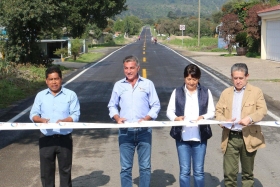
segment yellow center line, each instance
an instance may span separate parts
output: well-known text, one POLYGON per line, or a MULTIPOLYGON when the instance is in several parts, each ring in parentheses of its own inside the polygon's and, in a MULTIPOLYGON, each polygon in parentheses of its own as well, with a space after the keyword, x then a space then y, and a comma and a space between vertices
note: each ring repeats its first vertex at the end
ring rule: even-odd
POLYGON ((146 69, 142 69, 142 77, 147 78, 147 74, 146 69))
POLYGON ((143 57, 143 62, 146 62, 146 57, 143 57))
POLYGON ((143 54, 145 54, 145 51, 143 51, 143 54))

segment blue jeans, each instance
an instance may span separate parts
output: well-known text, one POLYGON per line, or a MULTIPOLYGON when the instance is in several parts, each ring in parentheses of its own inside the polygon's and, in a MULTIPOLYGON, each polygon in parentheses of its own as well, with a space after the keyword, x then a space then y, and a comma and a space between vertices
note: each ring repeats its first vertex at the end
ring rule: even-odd
POLYGON ((132 187, 132 171, 134 152, 137 147, 138 160, 140 177, 140 182, 139 187, 150 187, 151 169, 151 154, 152 132, 152 128, 127 128, 129 129, 119 128, 119 142, 120 156, 121 170, 120 174, 121 180, 121 187, 132 187))
POLYGON ((206 151, 207 144, 207 140, 199 142, 200 141, 180 141, 176 140, 176 145, 178 154, 180 169, 180 187, 189 187, 190 185, 191 161, 192 163, 193 168, 194 186, 197 187, 203 187, 205 186, 204 179, 204 163, 206 151))

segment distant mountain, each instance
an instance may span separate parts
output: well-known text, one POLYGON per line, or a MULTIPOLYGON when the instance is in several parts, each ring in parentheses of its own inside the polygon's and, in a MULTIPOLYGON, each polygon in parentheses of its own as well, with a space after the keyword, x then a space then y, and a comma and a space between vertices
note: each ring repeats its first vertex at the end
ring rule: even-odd
MULTIPOLYGON (((134 15, 142 19, 147 18, 151 18, 153 19, 163 17, 167 17, 168 13, 171 11, 177 15, 178 16, 197 16, 198 14, 198 0, 127 0, 128 10, 122 13, 121 17, 129 15, 134 15)), ((219 11, 221 7, 224 3, 228 1, 229 0, 201 0, 201 16, 204 17, 209 17, 215 11, 219 11)))

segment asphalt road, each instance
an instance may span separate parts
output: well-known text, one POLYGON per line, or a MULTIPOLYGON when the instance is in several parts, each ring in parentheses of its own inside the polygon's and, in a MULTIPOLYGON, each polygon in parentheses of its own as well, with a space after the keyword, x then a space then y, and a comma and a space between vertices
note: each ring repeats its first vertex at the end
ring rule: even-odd
MULTIPOLYGON (((66 82, 80 72, 85 71, 65 87, 76 91, 81 105, 81 113, 80 122, 112 122, 109 118, 107 106, 115 82, 124 77, 122 66, 122 59, 128 55, 134 55, 139 58, 141 65, 140 74, 153 81, 161 102, 161 110, 157 120, 167 120, 166 110, 172 90, 183 84, 183 70, 190 62, 163 45, 150 43, 151 34, 150 30, 145 28, 141 34, 141 40, 126 46, 116 51, 101 62, 95 64, 87 69, 80 69, 64 80, 66 82)), ((73 135, 74 145, 72 177, 73 181, 73 187, 95 187, 102 186, 111 187, 120 186, 119 174, 120 170, 117 134, 117 129, 89 129, 87 130, 74 130, 73 135)), ((38 140, 39 134, 38 130, 30 131, 0 131, 0 187, 40 187, 38 140)), ((153 128, 152 171, 151 187, 179 186, 178 178, 179 170, 177 154, 174 141, 169 135, 170 128, 153 128)), ((280 187, 280 164, 279 157, 280 153, 278 143, 280 139, 279 128, 264 127, 263 131, 265 135, 267 147, 258 151, 255 162, 255 187, 280 187)), ((206 187, 223 186, 222 154, 220 149, 221 129, 216 126, 212 126, 213 136, 208 142, 205 167, 205 173, 206 187)), ((227 86, 202 70, 202 77, 200 82, 211 90, 216 103, 221 91, 227 86)), ((34 96, 31 96, 4 116, 0 117, 0 121, 7 121, 28 107, 33 103, 34 96)), ((139 181, 137 160, 134 161, 133 177, 134 186, 138 186, 139 181)), ((28 113, 17 120, 19 122, 29 122, 28 113)), ((217 73, 216 76, 229 83, 226 79, 217 73)), ((264 120, 272 120, 268 115, 264 120)), ((57 187, 59 181, 57 176, 57 187)))

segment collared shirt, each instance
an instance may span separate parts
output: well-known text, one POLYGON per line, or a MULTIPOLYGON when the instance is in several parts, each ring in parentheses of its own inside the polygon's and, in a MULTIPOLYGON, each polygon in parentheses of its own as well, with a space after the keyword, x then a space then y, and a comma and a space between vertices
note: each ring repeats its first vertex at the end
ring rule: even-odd
MULTIPOLYGON (((184 111, 185 121, 196 120, 199 116, 198 94, 196 90, 193 94, 190 94, 186 87, 184 89, 186 96, 186 101, 184 111)), ((183 126, 182 133, 182 139, 185 141, 200 141, 201 139, 198 126, 194 126, 190 127, 186 126, 183 126)), ((167 109, 167 117, 172 121, 174 121, 176 117, 179 117, 175 115, 176 109, 175 100, 176 92, 176 88, 172 93, 170 99, 167 109)), ((208 88, 208 104, 207 113, 202 115, 205 119, 211 119, 214 117, 215 113, 215 108, 212 95, 210 90, 208 88)))
POLYGON ((226 124, 225 127, 230 129, 234 131, 241 131, 243 126, 237 123, 237 122, 241 120, 242 102, 244 94, 245 89, 245 85, 240 91, 236 90, 235 86, 234 89, 234 93, 232 107, 232 119, 235 118, 237 119, 234 121, 234 125, 232 127, 232 124, 226 124))
MULTIPOLYGON (((34 103, 30 112, 30 118, 33 122, 33 117, 35 116, 39 116, 43 118, 49 119, 49 123, 55 123, 59 120, 64 119, 70 116, 73 120, 73 122, 78 122, 80 114, 80 106, 76 93, 66 88, 62 88, 59 93, 58 93, 54 96, 49 88, 42 91, 37 94, 34 103)), ((40 130, 44 135, 48 136, 56 134, 60 134, 65 135, 71 133, 73 129, 40 129, 40 130)))
POLYGON ((108 105, 109 111, 109 115, 112 119, 115 115, 119 115, 121 118, 125 118, 127 122, 136 122, 148 115, 153 119, 157 118, 160 108, 160 103, 153 82, 140 76, 139 75, 138 79, 133 87, 125 78, 115 83, 112 93, 111 98, 108 105))

